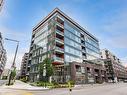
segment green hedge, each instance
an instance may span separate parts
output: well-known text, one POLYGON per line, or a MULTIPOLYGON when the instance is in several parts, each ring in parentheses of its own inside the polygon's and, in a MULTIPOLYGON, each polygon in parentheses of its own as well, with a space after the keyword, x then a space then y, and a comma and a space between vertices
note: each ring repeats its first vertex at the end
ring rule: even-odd
MULTIPOLYGON (((60 84, 56 82, 51 83, 47 82, 37 82, 33 83, 30 85, 42 87, 55 88, 68 88, 68 86, 69 88, 68 83, 62 84, 60 84)), ((74 87, 74 82, 73 81, 69 81, 71 85, 71 87, 74 87)))

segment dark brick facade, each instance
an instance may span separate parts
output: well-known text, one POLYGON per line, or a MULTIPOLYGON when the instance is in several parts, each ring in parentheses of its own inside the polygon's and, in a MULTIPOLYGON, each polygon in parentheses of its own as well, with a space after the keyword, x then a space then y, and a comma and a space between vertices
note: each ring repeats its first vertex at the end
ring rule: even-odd
POLYGON ((71 80, 75 81, 76 84, 87 83, 100 83, 107 82, 107 78, 106 71, 105 67, 101 64, 96 64, 87 62, 83 63, 72 62, 71 64, 70 62, 70 68, 71 66, 70 70, 71 68, 71 80))

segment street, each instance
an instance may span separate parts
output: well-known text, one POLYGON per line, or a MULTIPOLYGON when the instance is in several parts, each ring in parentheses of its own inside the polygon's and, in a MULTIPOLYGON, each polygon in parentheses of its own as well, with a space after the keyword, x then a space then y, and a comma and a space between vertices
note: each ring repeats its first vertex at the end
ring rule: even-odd
POLYGON ((97 85, 80 87, 74 88, 73 89, 71 93, 69 91, 67 88, 55 89, 43 91, 34 91, 20 90, 8 89, 0 88, 1 89, 0 91, 0 95, 127 95, 127 84, 125 83, 119 83, 115 84, 106 84, 97 86, 97 85))

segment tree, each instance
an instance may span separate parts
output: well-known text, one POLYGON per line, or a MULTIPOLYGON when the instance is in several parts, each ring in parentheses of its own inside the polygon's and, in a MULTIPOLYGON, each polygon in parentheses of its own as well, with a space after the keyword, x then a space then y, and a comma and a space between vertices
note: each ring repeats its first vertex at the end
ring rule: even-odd
POLYGON ((16 75, 16 71, 15 68, 12 72, 12 77, 10 78, 14 79, 16 75))
POLYGON ((45 58, 42 63, 40 63, 39 67, 40 81, 43 81, 48 82, 49 81, 49 77, 53 75, 54 72, 52 63, 50 58, 45 58), (45 72, 45 77, 44 75, 45 72))

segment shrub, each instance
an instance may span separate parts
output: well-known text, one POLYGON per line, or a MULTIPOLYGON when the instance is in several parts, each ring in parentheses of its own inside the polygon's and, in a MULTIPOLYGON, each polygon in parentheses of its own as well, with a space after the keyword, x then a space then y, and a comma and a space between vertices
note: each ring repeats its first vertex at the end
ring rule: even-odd
MULTIPOLYGON (((38 86, 52 88, 68 88, 68 86, 69 88, 68 83, 60 84, 58 82, 54 82, 52 83, 39 81, 31 84, 33 86, 38 86)), ((74 81, 69 81, 71 85, 71 87, 74 87, 74 83, 75 85, 74 81)))
POLYGON ((26 83, 27 81, 25 77, 19 80, 21 80, 21 81, 26 83))
POLYGON ((72 88, 73 86, 74 88, 75 82, 75 81, 71 80, 67 82, 70 82, 72 88))

